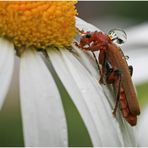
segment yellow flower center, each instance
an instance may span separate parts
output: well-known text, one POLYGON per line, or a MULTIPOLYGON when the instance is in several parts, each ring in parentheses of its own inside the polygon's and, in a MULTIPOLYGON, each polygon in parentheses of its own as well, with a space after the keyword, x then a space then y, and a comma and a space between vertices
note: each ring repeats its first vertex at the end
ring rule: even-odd
POLYGON ((16 1, 0 1, 0 36, 6 37, 8 39, 12 40, 17 47, 25 47, 45 48, 51 46, 61 47, 70 45, 76 33, 75 22, 75 16, 77 13, 75 9, 75 1, 43 1, 33 2, 24 1, 20 2, 16 1))

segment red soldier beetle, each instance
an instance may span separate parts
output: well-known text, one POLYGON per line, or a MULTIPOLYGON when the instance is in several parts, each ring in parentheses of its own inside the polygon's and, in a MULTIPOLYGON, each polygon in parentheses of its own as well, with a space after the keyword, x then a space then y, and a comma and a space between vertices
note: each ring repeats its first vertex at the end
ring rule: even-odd
POLYGON ((100 82, 103 83, 104 78, 106 79, 106 83, 111 84, 112 84, 113 87, 116 95, 116 103, 115 107, 113 111, 113 115, 115 115, 119 102, 122 114, 126 121, 132 126, 136 125, 137 121, 137 115, 141 114, 140 113, 140 110, 139 105, 135 91, 131 78, 132 72, 132 66, 128 66, 126 59, 120 47, 117 46, 113 41, 117 39, 119 40, 116 40, 120 43, 122 43, 122 39, 119 38, 113 34, 114 35, 113 39, 111 36, 104 34, 106 33, 96 31, 94 32, 89 32, 80 31, 81 36, 80 40, 80 44, 76 43, 77 46, 82 49, 87 51, 87 50, 92 52, 94 56, 98 66, 100 73, 100 82), (95 51, 99 51, 99 54, 98 61, 94 53, 95 51))

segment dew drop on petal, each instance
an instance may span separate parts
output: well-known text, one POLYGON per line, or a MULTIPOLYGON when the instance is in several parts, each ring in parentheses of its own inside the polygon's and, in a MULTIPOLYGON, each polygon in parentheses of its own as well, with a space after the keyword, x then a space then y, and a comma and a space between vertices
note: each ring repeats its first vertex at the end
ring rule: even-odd
POLYGON ((124 30, 118 29, 113 29, 111 30, 110 30, 108 34, 111 38, 113 42, 114 43, 119 46, 122 46, 126 41, 127 40, 127 36, 124 30))

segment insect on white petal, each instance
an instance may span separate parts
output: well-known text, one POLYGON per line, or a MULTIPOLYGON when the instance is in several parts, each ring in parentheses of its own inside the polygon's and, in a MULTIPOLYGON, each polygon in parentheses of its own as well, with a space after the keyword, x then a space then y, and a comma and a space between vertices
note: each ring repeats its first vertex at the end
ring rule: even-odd
MULTIPOLYGON (((92 142, 94 146, 113 146, 118 145, 118 146, 122 145, 122 141, 116 132, 117 132, 114 128, 114 123, 115 123, 112 117, 112 114, 109 115, 109 112, 111 112, 111 108, 107 111, 104 105, 105 96, 93 85, 96 85, 92 82, 92 78, 90 75, 84 68, 68 51, 62 50, 59 52, 55 52, 49 51, 48 54, 53 65, 58 75, 72 99, 84 121, 90 135, 92 142), (111 129, 109 130, 113 132, 107 133, 109 132, 105 129, 111 129), (104 116, 101 115, 106 115, 104 116)), ((107 108, 109 109, 109 105, 107 108)), ((97 80, 96 83, 98 83, 97 80)))

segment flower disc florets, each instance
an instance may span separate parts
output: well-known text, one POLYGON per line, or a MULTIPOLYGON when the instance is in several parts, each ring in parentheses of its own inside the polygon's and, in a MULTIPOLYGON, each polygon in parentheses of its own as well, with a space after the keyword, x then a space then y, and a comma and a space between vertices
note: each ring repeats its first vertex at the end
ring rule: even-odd
POLYGON ((75 16, 77 13, 75 9, 75 3, 77 2, 69 1, 70 2, 62 1, 59 2, 55 1, 48 1, 44 2, 40 1, 36 2, 32 1, 32 2, 27 1, 27 2, 21 1, 23 2, 5 1, 1 1, 0 4, 0 36, 2 36, 8 39, 12 40, 17 47, 26 47, 45 48, 49 46, 54 46, 58 47, 65 46, 69 46, 71 43, 76 33, 75 22, 75 16))

